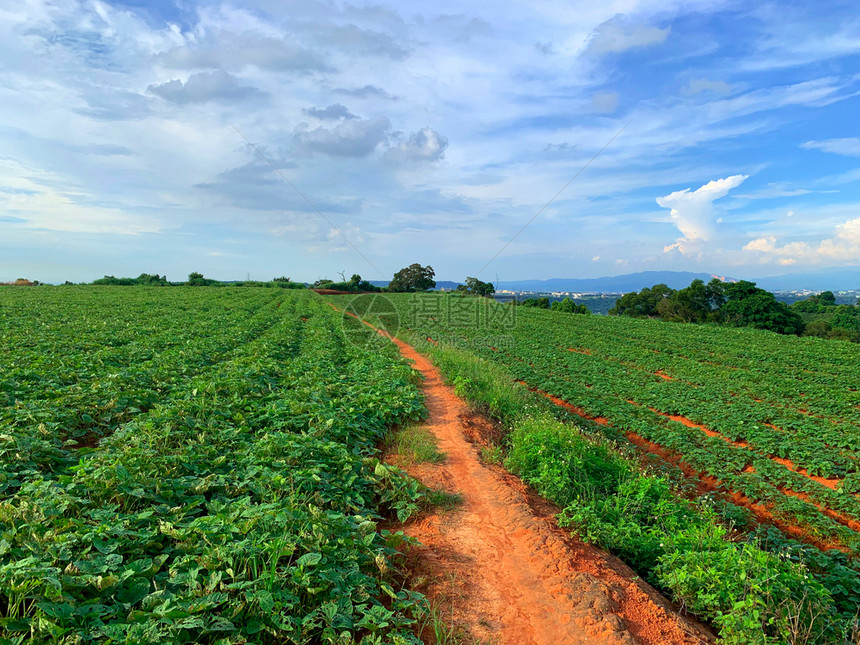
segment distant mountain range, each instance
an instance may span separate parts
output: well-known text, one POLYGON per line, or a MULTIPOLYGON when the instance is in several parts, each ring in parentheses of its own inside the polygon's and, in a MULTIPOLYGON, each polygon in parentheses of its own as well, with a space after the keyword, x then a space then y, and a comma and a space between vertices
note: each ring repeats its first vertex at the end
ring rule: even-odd
MULTIPOLYGON (((707 282, 716 277, 726 281, 736 281, 736 278, 711 274, 679 271, 644 271, 628 274, 595 278, 556 278, 544 280, 531 280, 501 281, 495 288, 514 291, 564 292, 625 293, 663 283, 674 289, 687 287, 695 278, 707 282)), ((779 290, 851 290, 860 289, 860 266, 812 273, 798 273, 758 278, 744 278, 756 283, 761 288, 774 291, 779 290)), ((455 289, 459 283, 452 281, 437 281, 436 289, 455 289)), ((377 286, 387 286, 388 281, 370 281, 377 286)))
MULTIPOLYGON (((688 286, 694 279, 700 279, 706 282, 717 276, 711 274, 701 273, 670 271, 645 271, 641 272, 614 276, 581 279, 571 278, 558 278, 543 280, 503 281, 497 288, 514 291, 535 291, 554 292, 561 291, 618 293, 634 291, 638 291, 644 288, 663 283, 671 288, 678 289, 688 286)), ((721 279, 733 280, 723 276, 721 279)))
POLYGON ((828 270, 812 273, 797 273, 761 278, 755 281, 759 287, 769 290, 853 290, 860 290, 860 267, 850 267, 848 268, 828 270))

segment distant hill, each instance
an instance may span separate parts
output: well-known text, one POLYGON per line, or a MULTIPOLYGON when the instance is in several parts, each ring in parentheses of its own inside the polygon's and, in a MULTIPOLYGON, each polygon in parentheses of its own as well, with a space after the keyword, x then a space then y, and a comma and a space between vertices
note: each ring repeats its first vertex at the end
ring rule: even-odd
POLYGON ((636 273, 596 278, 579 279, 573 278, 558 278, 543 280, 503 281, 497 288, 516 291, 541 291, 550 292, 563 291, 609 293, 624 293, 632 291, 638 291, 644 288, 663 283, 674 289, 679 289, 687 286, 695 279, 700 279, 706 282, 717 276, 711 274, 701 273, 669 271, 646 271, 636 273))
POLYGON ((805 289, 818 291, 823 290, 860 290, 860 267, 850 267, 846 268, 829 270, 812 273, 795 273, 761 278, 755 281, 759 287, 769 290, 801 290, 805 289))

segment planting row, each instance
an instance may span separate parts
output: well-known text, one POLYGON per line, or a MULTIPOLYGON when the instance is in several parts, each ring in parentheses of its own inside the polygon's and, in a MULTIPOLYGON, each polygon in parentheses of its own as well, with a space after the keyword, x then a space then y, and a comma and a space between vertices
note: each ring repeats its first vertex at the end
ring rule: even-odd
POLYGON ((860 429, 857 366, 860 350, 856 345, 787 337, 758 330, 676 325, 644 320, 572 315, 492 303, 486 300, 426 294, 388 296, 405 326, 421 339, 463 346, 488 360, 505 366, 516 380, 577 406, 585 416, 607 420, 601 431, 616 439, 629 440, 663 453, 700 475, 717 479, 712 485, 764 508, 783 528, 796 528, 795 533, 825 547, 835 546, 855 554, 860 553, 860 471, 860 429), (467 322, 462 315, 439 315, 471 308, 477 313, 467 322))
MULTIPOLYGON (((299 292, 223 296, 245 302, 215 306, 187 290, 171 292, 152 341, 169 345, 170 332, 184 341, 162 351, 178 351, 158 368, 170 372, 159 398, 118 424, 98 444, 56 461, 52 470, 29 473, 0 496, 0 642, 138 642, 207 643, 416 642, 409 628, 423 600, 394 584, 392 556, 403 537, 378 530, 381 516, 408 516, 421 497, 416 483, 376 460, 376 446, 388 426, 421 415, 423 407, 413 376, 391 347, 359 348, 345 343, 339 317, 314 294, 299 292), (205 325, 210 334, 188 332, 188 322, 205 325), (207 317, 218 318, 228 331, 208 326, 207 317), (201 349, 209 334, 219 340, 209 349, 201 349)), ((45 312, 40 346, 54 333, 58 344, 71 349, 76 319, 58 303, 45 312), (65 321, 58 325, 52 310, 65 321)), ((116 312, 107 325, 114 329, 138 326, 141 290, 110 295, 116 312)), ((2 434, 17 442, 40 433, 56 448, 51 429, 32 431, 18 416, 3 419, 2 434)), ((79 348, 95 376, 100 364, 88 358, 98 353, 98 336, 90 330, 79 348)), ((139 337, 127 332, 123 346, 146 347, 152 329, 142 324, 139 337)), ((61 292, 88 302, 100 296, 68 287, 61 292)), ((3 323, 4 350, 16 351, 8 323, 3 323)), ((206 290, 216 299, 226 292, 206 290)))

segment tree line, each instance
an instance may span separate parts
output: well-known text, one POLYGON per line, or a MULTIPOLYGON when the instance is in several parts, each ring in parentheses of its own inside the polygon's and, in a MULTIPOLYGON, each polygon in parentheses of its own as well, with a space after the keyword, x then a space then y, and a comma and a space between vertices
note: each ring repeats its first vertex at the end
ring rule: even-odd
MULTIPOLYGON (((430 265, 424 266, 414 263, 396 272, 387 287, 378 286, 354 273, 347 281, 345 272, 341 272, 341 281, 337 282, 326 278, 320 279, 309 285, 301 282, 293 282, 290 278, 285 276, 274 278, 269 281, 220 281, 208 278, 198 272, 189 273, 187 281, 177 282, 168 281, 166 275, 141 273, 137 278, 107 275, 89 284, 96 285, 123 286, 248 286, 276 287, 294 289, 309 288, 349 292, 416 292, 432 290, 436 287, 435 272, 430 265)), ((494 284, 469 276, 464 283, 457 287, 457 293, 487 297, 495 293, 494 284)), ((66 282, 68 286, 74 283, 66 282)))
POLYGON ((792 335, 809 335, 850 340, 860 343, 860 306, 836 305, 833 292, 824 292, 790 306, 777 300, 772 293, 756 286, 754 282, 742 281, 727 283, 715 278, 707 283, 699 279, 694 280, 688 287, 676 290, 662 284, 623 295, 609 311, 610 315, 660 319, 666 321, 756 328, 792 335))

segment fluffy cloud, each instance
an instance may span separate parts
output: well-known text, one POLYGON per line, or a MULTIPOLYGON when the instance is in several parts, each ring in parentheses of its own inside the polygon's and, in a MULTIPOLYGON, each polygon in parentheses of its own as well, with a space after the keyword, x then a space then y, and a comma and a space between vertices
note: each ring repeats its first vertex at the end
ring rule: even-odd
POLYGON ((671 31, 669 27, 663 29, 643 24, 630 24, 626 17, 620 14, 599 25, 590 37, 586 51, 591 54, 597 56, 620 53, 631 49, 645 47, 663 43, 671 31))
POLYGON ((751 241, 742 250, 759 254, 760 262, 767 263, 775 261, 782 265, 792 265, 801 262, 808 264, 830 264, 834 262, 856 261, 860 256, 860 218, 854 218, 836 226, 832 236, 817 243, 792 242, 779 246, 776 237, 772 235, 760 237, 751 241))
POLYGON ((157 56, 157 61, 168 68, 183 69, 207 68, 240 71, 249 65, 266 71, 309 73, 331 71, 331 68, 320 55, 286 38, 272 37, 250 32, 237 33, 225 32, 217 32, 214 36, 204 42, 195 42, 173 48, 157 56))
POLYGON ((805 149, 816 149, 836 154, 847 156, 860 156, 860 138, 836 138, 819 141, 808 141, 800 146, 805 149))
POLYGON ((375 85, 367 85, 360 87, 351 89, 341 88, 337 88, 333 91, 336 93, 363 99, 374 98, 389 100, 397 100, 398 97, 375 85))
POLYGON ((745 175, 734 175, 726 178, 711 181, 694 191, 687 188, 656 199, 658 206, 670 209, 670 218, 684 237, 677 239, 674 244, 664 247, 664 253, 676 248, 682 253, 686 252, 694 242, 707 242, 714 236, 716 220, 713 202, 718 199, 727 195, 730 190, 740 185, 748 177, 745 175))
POLYGON ((264 97, 265 93, 254 87, 242 85, 236 77, 226 72, 220 70, 216 71, 192 74, 185 83, 179 80, 174 80, 158 85, 150 85, 146 90, 168 101, 179 104, 204 103, 215 100, 230 101, 240 101, 264 97))
POLYGON ((357 117, 350 112, 346 107, 339 103, 335 103, 324 108, 316 107, 305 109, 304 113, 315 118, 323 120, 353 119, 357 117))
POLYGON ((372 153, 380 143, 388 137, 390 122, 385 116, 371 119, 358 119, 346 120, 331 128, 321 127, 312 130, 300 129, 293 135, 298 146, 309 152, 318 153, 339 157, 364 157, 372 153))
POLYGON ((437 161, 443 157, 448 144, 447 138, 429 127, 425 127, 419 131, 411 134, 408 138, 386 151, 386 157, 395 161, 416 162, 437 161))
POLYGON ((405 59, 410 53, 409 49, 399 44, 390 36, 384 33, 362 29, 354 24, 330 28, 320 36, 320 42, 331 45, 348 53, 354 54, 384 57, 399 61, 405 59))

